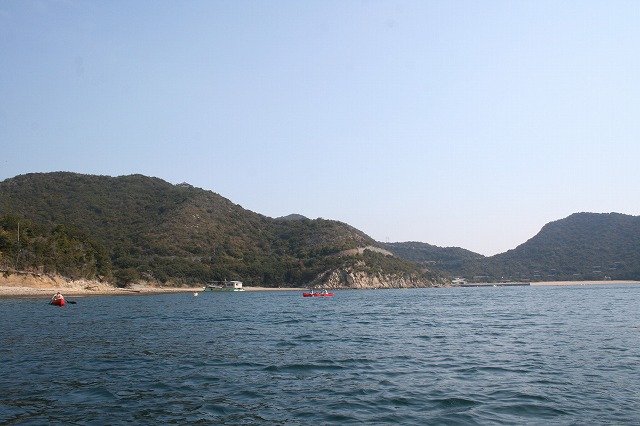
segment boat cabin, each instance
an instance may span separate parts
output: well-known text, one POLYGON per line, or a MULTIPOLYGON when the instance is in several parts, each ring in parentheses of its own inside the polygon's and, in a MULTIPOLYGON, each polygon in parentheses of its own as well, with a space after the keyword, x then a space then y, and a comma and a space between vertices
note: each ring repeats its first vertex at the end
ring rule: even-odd
POLYGON ((235 289, 233 290, 242 289, 243 285, 241 281, 226 281, 225 284, 225 288, 230 289, 235 289))

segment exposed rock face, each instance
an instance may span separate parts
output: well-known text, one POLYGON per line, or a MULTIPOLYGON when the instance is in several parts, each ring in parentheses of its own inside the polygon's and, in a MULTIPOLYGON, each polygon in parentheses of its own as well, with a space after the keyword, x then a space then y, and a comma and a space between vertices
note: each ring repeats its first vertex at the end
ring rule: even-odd
POLYGON ((343 251, 338 254, 344 256, 352 256, 358 254, 363 254, 367 250, 379 253, 390 256, 394 256, 395 255, 391 252, 382 248, 368 245, 370 246, 360 247, 343 251))
POLYGON ((335 289, 342 288, 362 289, 385 288, 414 288, 437 287, 442 287, 448 284, 444 279, 432 281, 424 277, 416 276, 402 276, 389 274, 385 275, 378 273, 374 274, 358 271, 352 271, 348 269, 338 269, 324 273, 316 279, 313 284, 317 286, 335 289))

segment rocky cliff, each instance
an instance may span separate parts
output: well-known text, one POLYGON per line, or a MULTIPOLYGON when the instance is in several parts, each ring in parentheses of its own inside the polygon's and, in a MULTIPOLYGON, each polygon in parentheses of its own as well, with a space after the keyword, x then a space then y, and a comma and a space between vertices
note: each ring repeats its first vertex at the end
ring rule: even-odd
POLYGON ((340 268, 328 271, 320 275, 313 281, 314 286, 319 288, 340 289, 348 288, 355 289, 376 289, 409 288, 442 287, 448 286, 451 283, 443 277, 432 277, 428 279, 417 274, 412 274, 408 275, 377 272, 358 271, 350 267, 345 268, 340 268))

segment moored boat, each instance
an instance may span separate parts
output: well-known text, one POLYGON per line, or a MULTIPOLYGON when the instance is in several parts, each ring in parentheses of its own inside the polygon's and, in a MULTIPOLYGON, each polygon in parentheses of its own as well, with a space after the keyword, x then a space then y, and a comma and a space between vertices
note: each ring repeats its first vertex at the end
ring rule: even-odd
POLYGON ((246 291, 242 288, 243 284, 241 281, 237 281, 216 281, 212 282, 204 288, 204 291, 212 291, 216 292, 227 291, 246 291))

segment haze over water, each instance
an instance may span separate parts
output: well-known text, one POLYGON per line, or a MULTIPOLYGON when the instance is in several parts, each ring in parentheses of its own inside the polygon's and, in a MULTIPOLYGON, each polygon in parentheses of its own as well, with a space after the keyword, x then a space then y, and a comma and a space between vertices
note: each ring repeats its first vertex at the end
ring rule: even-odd
POLYGON ((640 285, 610 286, 418 289, 414 290, 340 291, 332 298, 301 298, 301 292, 260 292, 108 297, 77 298, 77 304, 56 308, 39 299, 0 299, 0 362, 5 371, 0 377, 0 424, 34 424, 57 423, 88 424, 518 424, 634 424, 640 416, 640 310, 640 285))

